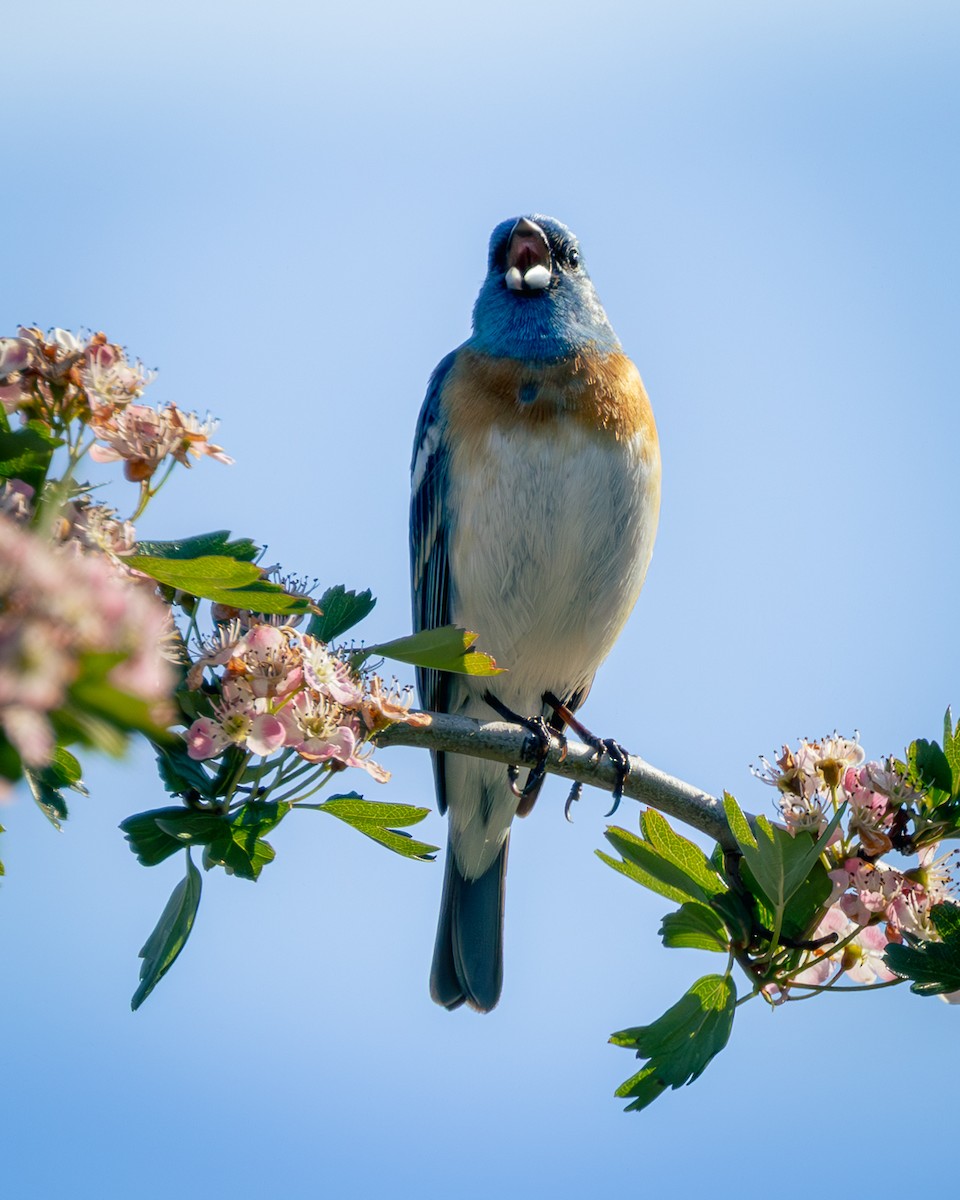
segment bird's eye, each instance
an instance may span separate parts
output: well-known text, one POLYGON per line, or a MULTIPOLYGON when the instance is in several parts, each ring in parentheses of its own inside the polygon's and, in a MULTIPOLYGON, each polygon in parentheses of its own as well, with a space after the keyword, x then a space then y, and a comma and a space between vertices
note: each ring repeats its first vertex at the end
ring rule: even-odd
POLYGON ((573 246, 568 252, 567 259, 570 266, 575 269, 579 266, 580 258, 579 251, 573 246))

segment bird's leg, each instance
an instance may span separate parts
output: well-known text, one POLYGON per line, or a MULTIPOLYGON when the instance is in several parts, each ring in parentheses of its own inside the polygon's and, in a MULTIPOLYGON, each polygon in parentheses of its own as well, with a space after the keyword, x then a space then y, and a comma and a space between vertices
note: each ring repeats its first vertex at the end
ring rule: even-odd
MULTIPOLYGON (((619 743, 610 738, 601 739, 588 730, 576 717, 573 711, 551 692, 544 692, 544 700, 554 708, 556 714, 588 745, 595 751, 598 761, 605 752, 610 759, 616 771, 616 780, 613 792, 613 806, 605 816, 610 817, 615 813, 622 798, 624 784, 630 770, 629 755, 619 743)), ((579 798, 579 791, 575 796, 573 788, 564 809, 568 818, 571 803, 579 798)))
MULTIPOLYGON (((519 768, 514 765, 508 766, 508 777, 513 794, 521 799, 530 795, 538 789, 546 772, 547 759, 554 731, 542 716, 524 717, 514 712, 488 691, 485 696, 486 702, 504 719, 523 726, 533 737, 536 760, 529 772, 527 780, 522 790, 518 785, 519 768)), ((562 733, 557 733, 561 746, 561 758, 566 752, 566 743, 562 733)))

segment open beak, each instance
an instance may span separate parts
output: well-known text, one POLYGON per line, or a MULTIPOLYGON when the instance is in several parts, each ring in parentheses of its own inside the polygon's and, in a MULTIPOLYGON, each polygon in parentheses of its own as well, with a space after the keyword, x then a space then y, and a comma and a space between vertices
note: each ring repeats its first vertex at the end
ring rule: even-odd
POLYGON ((520 218, 511 232, 507 252, 507 268, 504 279, 507 287, 515 291, 542 291, 549 286, 552 276, 552 258, 547 237, 539 226, 526 218, 520 218))

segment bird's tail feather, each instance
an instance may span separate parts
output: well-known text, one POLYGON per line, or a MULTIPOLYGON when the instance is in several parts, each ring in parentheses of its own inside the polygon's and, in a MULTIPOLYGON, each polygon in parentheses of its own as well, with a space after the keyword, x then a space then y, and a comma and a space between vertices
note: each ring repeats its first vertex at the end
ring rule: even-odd
POLYGON ((507 837, 494 861, 482 875, 470 881, 461 872, 452 849, 448 844, 442 900, 430 984, 431 996, 438 1003, 451 1010, 466 1002, 477 1011, 488 1012, 497 1004, 501 993, 503 969, 502 940, 506 864, 509 837, 507 837))

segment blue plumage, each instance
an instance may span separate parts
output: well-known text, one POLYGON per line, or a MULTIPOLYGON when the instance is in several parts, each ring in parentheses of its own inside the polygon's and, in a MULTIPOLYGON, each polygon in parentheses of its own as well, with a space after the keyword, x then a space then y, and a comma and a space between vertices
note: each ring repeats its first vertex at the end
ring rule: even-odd
POLYGON ((489 355, 540 361, 557 361, 592 347, 602 354, 619 350, 620 344, 603 310, 580 256, 579 242, 567 227, 552 218, 535 215, 528 219, 540 228, 546 236, 554 266, 552 286, 543 294, 532 292, 512 292, 503 285, 509 239, 517 222, 514 218, 498 225, 491 236, 488 259, 488 272, 474 307, 473 318, 474 332, 468 344, 489 355))
MULTIPOLYGON (((652 550, 659 508, 660 466, 655 426, 639 375, 622 350, 581 261, 575 236, 553 219, 534 215, 503 222, 491 237, 487 275, 475 305, 473 335, 435 369, 418 422, 412 468, 411 543, 414 625, 419 629, 454 623, 480 632, 480 645, 509 670, 492 681, 418 670, 421 702, 425 708, 490 719, 489 693, 517 714, 554 716, 543 695, 551 691, 573 710, 581 703, 639 594, 652 550)), ((464 1002, 487 1012, 499 999, 502 975, 502 921, 509 829, 519 805, 502 766, 460 756, 434 755, 438 805, 449 814, 449 848, 431 982, 433 999, 451 1009, 464 1002)))

